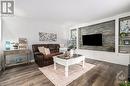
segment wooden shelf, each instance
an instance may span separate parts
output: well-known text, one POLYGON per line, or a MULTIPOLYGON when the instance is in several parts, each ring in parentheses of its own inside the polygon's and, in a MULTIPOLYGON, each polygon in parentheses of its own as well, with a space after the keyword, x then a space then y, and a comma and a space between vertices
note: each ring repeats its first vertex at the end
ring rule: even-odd
POLYGON ((118 45, 122 47, 128 46, 129 48, 130 46, 130 45, 118 45))
POLYGON ((130 37, 126 37, 121 40, 130 40, 130 37))
POLYGON ((10 64, 6 64, 6 67, 14 66, 24 64, 30 64, 27 62, 19 62, 21 63, 16 63, 10 64))

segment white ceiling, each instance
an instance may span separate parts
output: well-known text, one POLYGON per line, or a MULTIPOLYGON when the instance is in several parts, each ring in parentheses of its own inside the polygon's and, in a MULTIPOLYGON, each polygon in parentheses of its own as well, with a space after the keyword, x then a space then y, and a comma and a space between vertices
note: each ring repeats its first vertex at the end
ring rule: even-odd
POLYGON ((41 19, 46 21, 63 22, 85 22, 92 21, 108 17, 112 16, 126 12, 130 12, 130 0, 15 0, 15 10, 16 16, 20 16, 32 18, 41 19))

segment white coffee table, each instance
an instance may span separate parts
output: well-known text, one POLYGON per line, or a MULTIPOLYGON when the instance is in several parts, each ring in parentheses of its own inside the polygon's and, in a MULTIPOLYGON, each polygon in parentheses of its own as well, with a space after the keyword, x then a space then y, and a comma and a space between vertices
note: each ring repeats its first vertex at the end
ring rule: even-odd
POLYGON ((65 66, 65 76, 68 77, 68 69, 70 65, 78 64, 78 63, 82 62, 82 68, 84 68, 85 58, 85 56, 77 54, 76 53, 73 57, 69 58, 64 58, 64 56, 61 57, 61 55, 55 56, 53 57, 54 63, 54 69, 56 69, 56 63, 61 65, 65 66))

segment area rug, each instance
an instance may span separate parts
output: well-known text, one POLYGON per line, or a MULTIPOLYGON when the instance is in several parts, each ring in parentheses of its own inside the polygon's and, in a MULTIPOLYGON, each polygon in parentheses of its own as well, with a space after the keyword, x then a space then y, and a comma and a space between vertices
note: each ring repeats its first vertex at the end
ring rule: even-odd
POLYGON ((57 69, 55 71, 54 66, 55 65, 51 65, 46 67, 39 68, 39 69, 52 83, 56 86, 66 86, 73 81, 85 73, 90 70, 94 67, 95 67, 95 65, 87 63, 86 62, 83 70, 82 66, 82 63, 78 64, 69 66, 68 78, 67 76, 66 78, 64 73, 65 71, 64 66, 58 64, 56 65, 57 69))

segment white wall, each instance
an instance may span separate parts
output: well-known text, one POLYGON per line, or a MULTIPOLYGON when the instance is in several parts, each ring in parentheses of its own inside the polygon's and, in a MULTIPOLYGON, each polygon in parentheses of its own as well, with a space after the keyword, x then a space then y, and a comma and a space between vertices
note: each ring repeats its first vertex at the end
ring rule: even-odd
POLYGON ((28 39, 28 42, 31 49, 31 45, 37 43, 48 43, 46 42, 40 42, 39 39, 39 32, 55 33, 57 34, 57 38, 58 37, 56 42, 48 42, 51 43, 66 43, 66 40, 67 36, 66 31, 63 26, 58 23, 52 22, 47 22, 41 19, 42 20, 38 20, 31 18, 15 17, 16 16, 12 17, 3 17, 2 20, 2 30, 3 30, 2 32, 3 46, 6 40, 14 41, 17 41, 19 37, 24 37, 28 39))
MULTIPOLYGON (((3 51, 5 48, 5 41, 7 40, 11 41, 15 41, 18 42, 18 38, 24 38, 22 37, 27 38, 30 51, 31 49, 32 51, 32 44, 49 43, 67 44, 66 43, 67 37, 68 37, 64 26, 61 26, 63 25, 56 22, 48 22, 43 20, 45 19, 38 19, 19 17, 13 16, 11 17, 2 17, 2 37, 3 51), (39 41, 39 32, 56 33, 57 35, 57 41, 55 42, 43 42, 39 41)), ((15 60, 16 57, 12 57, 7 59, 7 63, 8 63, 12 60, 15 60)), ((33 62, 33 55, 31 55, 31 59, 33 62)))
POLYGON ((124 54, 112 52, 98 51, 87 50, 83 50, 79 49, 78 52, 80 54, 82 54, 86 56, 86 58, 89 58, 97 60, 104 61, 112 63, 124 65, 128 65, 129 61, 129 57, 128 59, 129 55, 128 54, 124 54))
MULTIPOLYGON (((78 49, 78 53, 81 54, 85 55, 87 59, 88 58, 104 61, 114 63, 116 64, 127 65, 129 64, 129 58, 130 54, 126 54, 118 53, 118 43, 119 45, 118 41, 120 40, 118 40, 119 36, 118 38, 119 28, 119 18, 126 17, 126 16, 130 16, 130 12, 127 13, 122 14, 115 16, 111 17, 100 20, 99 20, 92 22, 81 24, 71 27, 70 29, 73 29, 85 26, 87 26, 100 23, 112 20, 115 20, 116 24, 115 25, 115 52, 110 52, 100 51, 88 50, 78 49)), ((77 41, 78 43, 78 39, 77 37, 77 41)), ((78 29, 77 32, 78 34, 78 29)), ((78 48, 78 45, 77 46, 78 48)))
MULTIPOLYGON (((1 43, 1 12, 0 14, 0 54, 3 52, 1 50, 2 50, 1 46, 2 48, 1 43)), ((0 72, 2 68, 2 63, 1 62, 2 58, 1 54, 0 57, 0 72)))
MULTIPOLYGON (((2 33, 1 26, 1 12, 0 15, 0 43, 1 45, 1 35, 2 37, 1 31, 2 33)), ((0 50, 1 50, 1 46, 0 45, 0 50)))

